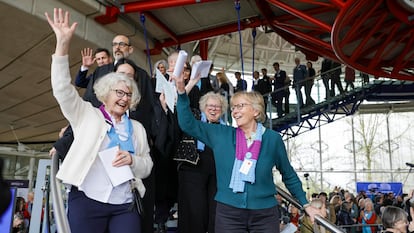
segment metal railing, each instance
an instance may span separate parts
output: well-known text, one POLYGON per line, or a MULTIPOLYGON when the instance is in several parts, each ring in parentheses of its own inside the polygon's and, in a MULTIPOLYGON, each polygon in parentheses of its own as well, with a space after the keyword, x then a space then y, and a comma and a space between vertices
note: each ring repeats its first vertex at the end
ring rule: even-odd
MULTIPOLYGON (((320 225, 321 225, 331 232, 334 233, 344 233, 346 232, 334 224, 330 222, 321 216, 317 215, 315 217, 315 222, 320 225)), ((299 209, 305 212, 303 207, 297 200, 284 190, 279 187, 276 184, 277 193, 280 194, 280 195, 294 206, 299 209)))
POLYGON ((53 206, 53 211, 55 219, 57 230, 57 232, 64 233, 69 233, 71 232, 68 221, 65 209, 61 190, 61 186, 62 184, 56 177, 59 165, 59 156, 55 155, 52 158, 52 162, 50 178, 51 190, 51 194, 53 206))

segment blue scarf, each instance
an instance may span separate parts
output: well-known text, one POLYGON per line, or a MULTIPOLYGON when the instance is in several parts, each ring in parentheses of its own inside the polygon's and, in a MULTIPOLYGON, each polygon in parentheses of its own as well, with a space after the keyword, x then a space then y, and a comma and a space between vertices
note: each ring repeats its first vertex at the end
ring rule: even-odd
MULTIPOLYGON (((364 226, 362 227, 363 233, 372 233, 371 228, 371 226, 364 226)), ((364 211, 364 214, 366 219, 370 219, 372 217, 373 211, 370 212, 364 211)), ((363 217, 362 220, 362 224, 367 224, 367 223, 363 217)))
POLYGON ((229 186, 231 188, 232 188, 234 193, 240 192, 244 192, 246 182, 255 183, 255 172, 257 161, 259 157, 261 147, 262 137, 264 131, 264 127, 261 123, 257 123, 256 135, 252 144, 248 148, 246 139, 243 131, 239 128, 236 129, 236 154, 232 172, 231 180, 229 186), (244 161, 252 163, 249 170, 247 174, 242 173, 240 170, 244 161))
MULTIPOLYGON (((198 140, 197 141, 197 149, 201 151, 204 151, 205 147, 205 144, 202 142, 198 140)), ((201 112, 201 117, 200 121, 205 122, 207 122, 207 118, 205 113, 203 112, 201 112)), ((224 125, 226 124, 223 119, 220 118, 220 124, 224 125)))
POLYGON ((128 151, 132 154, 136 153, 132 141, 133 129, 131 121, 125 113, 122 117, 122 121, 126 122, 125 123, 125 130, 128 134, 125 134, 116 130, 113 123, 111 118, 104 108, 104 105, 101 105, 99 108, 104 116, 107 123, 111 125, 111 127, 107 134, 110 140, 109 144, 106 148, 111 148, 115 146, 119 146, 121 150, 128 151))

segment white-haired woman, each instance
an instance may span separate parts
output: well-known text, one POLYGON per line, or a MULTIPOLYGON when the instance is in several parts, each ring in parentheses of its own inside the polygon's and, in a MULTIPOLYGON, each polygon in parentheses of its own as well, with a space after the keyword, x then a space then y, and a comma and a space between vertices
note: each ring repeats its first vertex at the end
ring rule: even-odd
POLYGON ((140 232, 141 225, 139 213, 130 208, 134 201, 133 188, 137 188, 142 197, 146 191, 141 179, 149 175, 153 164, 149 154, 149 148, 145 130, 141 124, 134 120, 130 120, 126 114, 127 110, 133 108, 140 101, 140 95, 136 83, 125 75, 117 73, 111 73, 103 77, 95 84, 94 88, 97 98, 104 104, 98 108, 94 108, 90 103, 83 101, 71 82, 68 54, 70 42, 76 28, 77 23, 69 24, 69 13, 59 9, 54 9, 54 15, 52 19, 46 12, 45 15, 56 36, 56 48, 52 59, 51 78, 53 94, 58 102, 63 114, 72 126, 74 134, 74 141, 57 175, 63 182, 71 187, 68 199, 68 215, 69 223, 72 232, 140 232), (119 173, 109 171, 111 167, 123 167, 132 170, 132 176, 116 184, 113 178, 119 173), (115 149, 112 153, 98 154, 108 149, 115 149), (105 156, 109 157, 110 162, 104 158, 98 158, 105 156))

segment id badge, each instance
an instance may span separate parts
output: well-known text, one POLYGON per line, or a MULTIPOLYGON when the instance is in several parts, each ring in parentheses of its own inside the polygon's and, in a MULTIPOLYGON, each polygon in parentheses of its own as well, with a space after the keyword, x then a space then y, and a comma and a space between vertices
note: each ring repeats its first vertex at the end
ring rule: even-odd
POLYGON ((247 175, 249 172, 252 166, 253 162, 249 159, 245 158, 239 170, 242 174, 247 175))

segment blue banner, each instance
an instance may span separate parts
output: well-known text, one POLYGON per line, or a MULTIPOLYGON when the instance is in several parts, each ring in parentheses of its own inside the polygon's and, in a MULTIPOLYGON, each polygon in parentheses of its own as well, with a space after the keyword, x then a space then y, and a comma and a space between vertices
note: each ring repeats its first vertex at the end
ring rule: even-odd
POLYGON ((403 184, 400 182, 356 182, 356 189, 358 193, 362 191, 366 191, 364 192, 369 196, 375 195, 377 193, 381 193, 385 194, 393 192, 395 196, 400 195, 403 193, 403 184))

